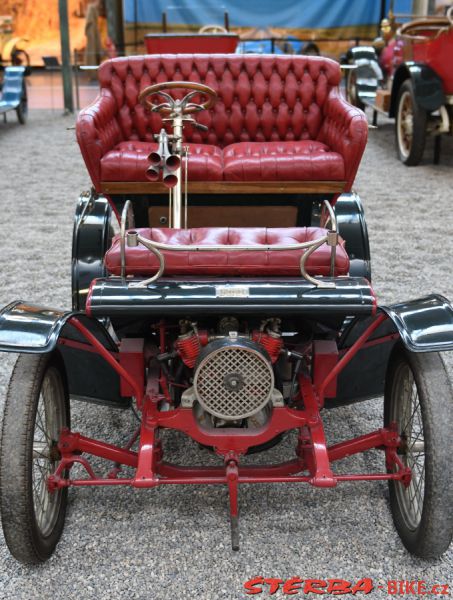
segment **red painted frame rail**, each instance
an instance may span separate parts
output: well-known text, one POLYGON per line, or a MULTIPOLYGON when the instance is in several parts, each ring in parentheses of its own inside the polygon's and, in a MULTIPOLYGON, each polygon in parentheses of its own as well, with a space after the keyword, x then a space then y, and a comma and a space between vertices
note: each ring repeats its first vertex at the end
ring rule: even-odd
MULTIPOLYGON (((231 515, 237 517, 237 485, 244 483, 304 482, 319 487, 332 487, 344 481, 402 480, 406 485, 410 480, 410 470, 404 466, 397 453, 400 440, 395 423, 394 425, 327 447, 320 411, 322 407, 324 390, 364 345, 372 334, 387 317, 381 312, 346 352, 316 390, 308 377, 300 376, 299 382, 304 407, 297 410, 286 407, 274 407, 271 417, 266 426, 252 430, 229 428, 209 430, 200 426, 190 408, 179 408, 160 412, 158 406, 163 397, 157 394, 158 386, 147 384, 147 394, 103 345, 77 318, 73 317, 70 322, 86 339, 91 345, 134 390, 138 407, 142 410, 138 453, 129 448, 122 448, 83 436, 65 429, 61 433, 58 446, 62 458, 55 472, 49 477, 48 484, 50 489, 72 486, 130 485, 136 487, 149 487, 172 484, 225 484, 229 486, 231 515), (222 457, 225 465, 217 467, 196 466, 192 467, 174 465, 163 460, 162 446, 158 434, 160 428, 174 429, 185 433, 201 444, 212 447, 222 457), (280 434, 295 429, 299 431, 296 458, 281 464, 253 466, 239 464, 239 460, 251 447, 265 443, 280 434), (387 473, 333 474, 331 464, 348 456, 366 451, 377 447, 385 452, 387 473), (106 477, 97 477, 83 453, 103 458, 116 464, 106 477), (81 464, 89 476, 84 479, 70 479, 68 473, 75 462, 81 464), (120 477, 121 465, 135 469, 135 477, 120 477)), ((161 329, 161 344, 165 340, 161 329)))

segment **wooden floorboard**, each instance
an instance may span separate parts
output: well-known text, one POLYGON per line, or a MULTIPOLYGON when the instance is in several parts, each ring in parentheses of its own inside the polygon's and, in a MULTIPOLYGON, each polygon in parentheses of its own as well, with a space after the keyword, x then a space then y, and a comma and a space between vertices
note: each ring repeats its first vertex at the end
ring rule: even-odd
MULTIPOLYGON (((271 193, 278 194, 317 193, 343 193, 346 181, 282 181, 250 182, 210 181, 208 182, 189 182, 189 193, 198 194, 267 194, 271 193)), ((168 189, 160 182, 115 182, 105 181, 100 183, 102 192, 106 194, 159 194, 168 193, 168 189)))

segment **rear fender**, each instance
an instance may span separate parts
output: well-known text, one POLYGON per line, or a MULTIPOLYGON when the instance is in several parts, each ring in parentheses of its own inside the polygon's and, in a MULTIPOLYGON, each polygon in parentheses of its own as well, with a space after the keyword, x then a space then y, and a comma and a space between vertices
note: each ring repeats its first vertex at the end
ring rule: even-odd
POLYGON ((73 233, 72 252, 72 305, 74 310, 84 310, 90 284, 94 278, 105 276, 104 256, 111 243, 113 233, 111 229, 111 215, 112 211, 107 199, 96 195, 93 191, 80 195, 75 213, 73 233))
MULTIPOLYGON (((347 365, 338 377, 337 394, 335 399, 326 400, 326 407, 333 407, 379 396, 384 393, 385 379, 389 357, 396 343, 402 343, 410 352, 436 352, 453 350, 453 307, 447 299, 439 295, 431 295, 419 299, 393 305, 380 307, 379 310, 387 314, 389 318, 382 323, 362 348, 347 365)), ((340 357, 346 352, 371 323, 373 318, 364 318, 353 319, 342 333, 338 344, 340 357)))
POLYGON ((346 244, 345 247, 350 260, 350 275, 354 277, 364 277, 371 282, 371 262, 369 240, 367 228, 362 204, 359 196, 355 192, 341 194, 337 200, 334 209, 340 234, 346 244))
POLYGON ((410 78, 413 85, 415 97, 418 105, 429 112, 432 112, 437 110, 446 103, 446 99, 441 79, 434 70, 425 64, 410 62, 400 65, 394 75, 392 86, 389 117, 396 117, 396 106, 399 90, 403 82, 410 78))
POLYGON ((114 369, 98 354, 92 348, 83 337, 68 321, 74 315, 103 345, 110 353, 118 353, 118 348, 106 329, 99 321, 80 312, 55 310, 18 301, 10 304, 0 311, 0 351, 22 353, 48 353, 57 352, 61 355, 65 368, 69 391, 71 398, 126 408, 130 405, 130 400, 120 396, 120 378, 114 369))

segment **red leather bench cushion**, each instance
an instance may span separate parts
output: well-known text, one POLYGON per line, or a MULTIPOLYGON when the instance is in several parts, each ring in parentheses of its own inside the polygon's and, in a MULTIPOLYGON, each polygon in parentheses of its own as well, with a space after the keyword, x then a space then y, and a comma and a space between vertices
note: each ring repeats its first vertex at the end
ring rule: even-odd
POLYGON ((295 181, 338 180, 343 180, 345 176, 344 160, 342 156, 336 152, 331 151, 328 146, 320 142, 308 140, 293 142, 245 142, 229 145, 224 150, 224 179, 235 181, 280 181, 291 180, 295 181))
MULTIPOLYGON (((149 153, 159 147, 156 143, 137 141, 124 141, 116 145, 114 149, 105 154, 101 160, 101 179, 105 181, 147 181, 145 174, 147 169, 150 165, 148 158, 149 153)), ((217 181, 223 179, 223 159, 222 150, 215 146, 204 144, 189 144, 189 176, 192 181, 217 181)))
MULTIPOLYGON (((300 276, 300 258, 303 250, 273 251, 254 251, 165 251, 165 275, 237 275, 258 276, 262 275, 281 276, 300 276)), ((268 245, 296 244, 316 239, 323 236, 326 230, 309 226, 308 228, 202 228, 186 229, 150 228, 137 230, 144 237, 159 242, 177 245, 268 245)), ((156 273, 159 265, 155 255, 143 246, 126 247, 126 275, 150 276, 156 273)), ((330 248, 324 244, 309 257, 306 267, 310 275, 330 275, 330 248)), ((105 265, 110 274, 120 275, 121 269, 120 239, 117 235, 105 256, 105 265)), ((342 242, 336 249, 336 275, 346 275, 349 270, 349 259, 342 242)))

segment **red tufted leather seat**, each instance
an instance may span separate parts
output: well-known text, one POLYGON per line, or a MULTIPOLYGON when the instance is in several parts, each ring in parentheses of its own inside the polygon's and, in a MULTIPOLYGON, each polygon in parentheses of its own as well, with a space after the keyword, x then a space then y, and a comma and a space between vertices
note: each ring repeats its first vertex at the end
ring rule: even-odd
MULTIPOLYGON (((158 133, 163 124, 160 115, 145 110, 138 102, 139 91, 151 84, 174 80, 202 82, 218 92, 218 101, 211 110, 200 113, 196 118, 210 128, 206 134, 189 126, 185 129, 185 141, 191 144, 209 145, 210 150, 205 153, 204 146, 190 156, 189 179, 204 179, 205 170, 210 170, 209 179, 217 179, 222 166, 222 178, 237 180, 268 179, 302 181, 315 179, 330 180, 341 175, 345 182, 345 191, 351 188, 367 140, 367 122, 362 112, 349 104, 341 97, 338 87, 341 78, 339 65, 331 60, 319 57, 260 55, 151 55, 114 59, 104 62, 99 69, 100 95, 92 105, 81 111, 77 123, 77 138, 90 175, 97 190, 101 192, 101 181, 124 181, 127 176, 133 181, 145 180, 140 166, 145 162, 145 147, 138 143, 154 143, 153 135, 158 133)), ((181 97, 179 90, 175 95, 181 97)))
MULTIPOLYGON (((254 251, 165 251, 165 275, 191 275, 262 276, 300 276, 300 260, 303 250, 271 251, 254 251)), ((312 227, 306 228, 208 228, 182 229, 150 228, 137 230, 144 237, 158 242, 176 245, 246 245, 251 246, 296 244, 320 238, 327 232, 323 229, 312 227)), ((158 268, 158 262, 154 254, 141 245, 135 247, 126 247, 126 275, 149 276, 155 274, 158 268)), ((330 275, 330 247, 324 244, 309 256, 306 264, 307 272, 311 275, 330 275)), ((121 275, 121 263, 120 239, 117 235, 105 256, 105 265, 111 275, 121 275)), ((346 275, 349 270, 349 259, 342 240, 336 251, 335 275, 346 275)))
MULTIPOLYGON (((155 143, 136 141, 126 141, 118 144, 101 159, 101 179, 107 181, 147 181, 145 174, 149 166, 148 155, 159 146, 155 143)), ((221 149, 215 146, 206 144, 189 144, 190 160, 189 172, 191 181, 218 181, 223 179, 223 157, 221 149)), ((183 160, 183 173, 185 168, 183 160)))
POLYGON ((308 140, 304 140, 297 142, 244 142, 227 146, 224 150, 224 180, 245 181, 258 181, 262 180, 273 181, 291 180, 295 181, 320 180, 344 180, 345 170, 343 157, 339 153, 331 151, 328 146, 320 142, 308 140))

